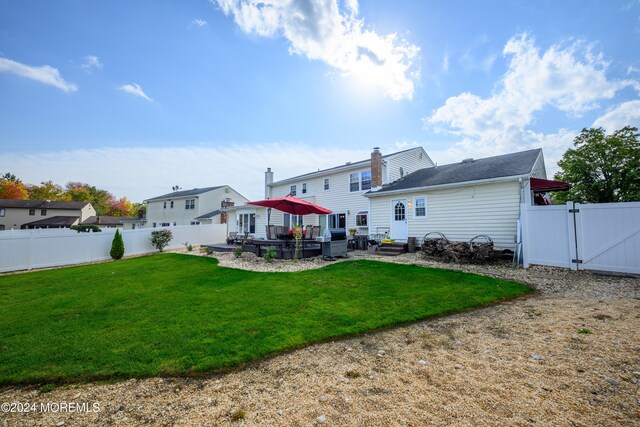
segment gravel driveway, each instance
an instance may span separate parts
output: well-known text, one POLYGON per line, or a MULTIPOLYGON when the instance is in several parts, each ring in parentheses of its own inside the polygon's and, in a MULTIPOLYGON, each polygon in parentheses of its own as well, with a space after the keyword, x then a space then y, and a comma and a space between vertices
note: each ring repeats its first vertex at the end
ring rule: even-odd
MULTIPOLYGON (((482 425, 572 425, 583 426, 640 425, 640 279, 540 267, 524 270, 501 266, 449 266, 445 266, 529 283, 539 290, 539 294, 474 311, 429 320, 353 338, 319 344, 264 360, 225 374, 196 379, 174 378, 155 378, 106 384, 95 383, 64 387, 44 394, 34 387, 0 388, 0 402, 36 403, 38 411, 27 413, 0 412, 0 425, 232 425, 482 425), (87 403, 79 409, 99 407, 99 412, 52 411, 68 402, 87 403), (49 404, 48 412, 43 412, 40 403, 49 404)), ((374 258, 386 261, 441 266, 412 254, 387 259, 354 252, 354 258, 374 258)), ((220 264, 242 268, 255 267, 256 261, 222 254, 220 264)), ((327 264, 321 261, 300 261, 295 268, 314 268, 327 264)), ((294 268, 291 262, 259 265, 264 269, 294 268)))

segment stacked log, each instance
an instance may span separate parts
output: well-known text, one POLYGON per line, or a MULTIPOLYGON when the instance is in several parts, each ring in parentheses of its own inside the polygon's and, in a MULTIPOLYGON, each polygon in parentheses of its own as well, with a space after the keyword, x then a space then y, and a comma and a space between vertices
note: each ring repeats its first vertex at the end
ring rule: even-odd
POLYGON ((491 261, 494 257, 494 246, 492 241, 482 242, 452 242, 445 238, 428 238, 423 241, 421 249, 423 256, 427 257, 436 258, 445 262, 452 262, 456 263, 463 262, 469 262, 482 263, 491 261))

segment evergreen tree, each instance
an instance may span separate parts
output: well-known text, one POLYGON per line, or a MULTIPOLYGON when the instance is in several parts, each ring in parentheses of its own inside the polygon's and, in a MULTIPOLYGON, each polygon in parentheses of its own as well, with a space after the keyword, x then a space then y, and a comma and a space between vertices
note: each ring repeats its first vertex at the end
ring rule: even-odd
POLYGON ((121 235, 117 228, 113 239, 110 254, 113 259, 120 259, 123 257, 125 250, 124 243, 121 235))

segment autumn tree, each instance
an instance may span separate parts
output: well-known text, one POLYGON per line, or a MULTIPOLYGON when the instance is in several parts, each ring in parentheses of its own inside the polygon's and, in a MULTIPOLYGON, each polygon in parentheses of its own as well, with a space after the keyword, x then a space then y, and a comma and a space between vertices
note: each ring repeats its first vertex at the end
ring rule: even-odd
POLYGON ((59 185, 55 184, 50 180, 48 181, 44 181, 39 185, 32 185, 28 187, 29 197, 30 200, 41 200, 64 201, 70 201, 71 199, 65 192, 63 188, 59 185))
POLYGON ((0 199, 7 199, 26 200, 28 197, 28 191, 26 187, 21 180, 14 175, 10 173, 4 173, 0 179, 0 199))
POLYGON ((109 199, 109 204, 107 212, 108 215, 117 216, 136 216, 136 210, 133 203, 131 203, 126 197, 122 197, 117 200, 113 198, 109 199))
POLYGON ((70 201, 87 202, 91 203, 99 216, 106 215, 109 208, 109 200, 114 198, 108 191, 99 189, 94 186, 90 186, 89 184, 77 182, 70 182, 66 184, 65 195, 68 196, 70 201))
POLYGON ((586 203, 599 203, 640 201, 640 142, 637 128, 627 126, 607 136, 603 128, 597 128, 583 129, 580 135, 575 138, 574 143, 575 148, 568 149, 558 163, 561 171, 555 174, 554 179, 570 183, 573 187, 567 192, 554 193, 554 200, 563 203, 569 200, 586 203))

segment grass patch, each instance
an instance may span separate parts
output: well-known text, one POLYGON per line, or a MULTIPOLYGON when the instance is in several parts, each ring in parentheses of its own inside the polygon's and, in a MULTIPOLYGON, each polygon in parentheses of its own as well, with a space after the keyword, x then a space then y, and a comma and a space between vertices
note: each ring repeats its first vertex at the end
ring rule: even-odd
POLYGON ((216 259, 175 254, 160 254, 114 262, 21 274, 0 276, 0 384, 25 383, 53 383, 162 375, 192 375, 242 364, 275 352, 296 348, 311 343, 476 307, 529 292, 530 288, 517 283, 460 272, 362 260, 332 264, 322 269, 290 273, 261 273, 219 267, 216 259))
POLYGON ((584 328, 578 331, 578 334, 592 334, 592 331, 588 329, 584 328))

